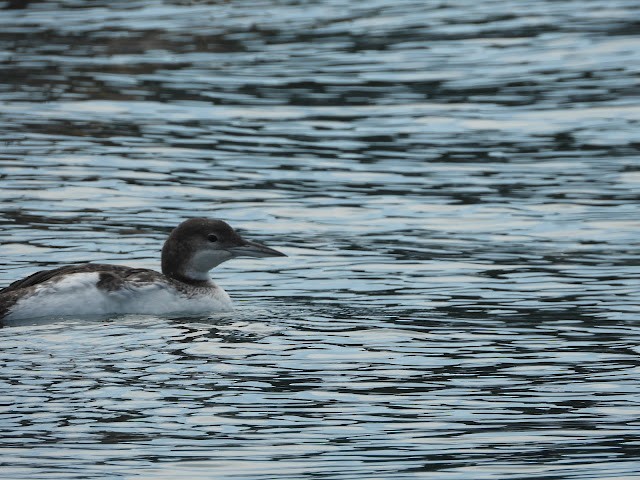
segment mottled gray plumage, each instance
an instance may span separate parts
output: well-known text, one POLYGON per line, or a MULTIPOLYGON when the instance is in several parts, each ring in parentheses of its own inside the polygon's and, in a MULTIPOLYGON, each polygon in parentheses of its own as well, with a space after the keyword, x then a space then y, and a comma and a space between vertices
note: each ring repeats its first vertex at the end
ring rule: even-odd
POLYGON ((14 282, 0 290, 0 319, 6 315, 14 304, 21 298, 30 296, 35 291, 35 287, 48 281, 67 274, 98 272, 100 276, 98 287, 107 290, 115 290, 133 276, 147 278, 149 282, 162 278, 161 274, 153 270, 134 268, 118 265, 87 263, 83 264, 60 267, 55 269, 39 271, 29 276, 14 282))

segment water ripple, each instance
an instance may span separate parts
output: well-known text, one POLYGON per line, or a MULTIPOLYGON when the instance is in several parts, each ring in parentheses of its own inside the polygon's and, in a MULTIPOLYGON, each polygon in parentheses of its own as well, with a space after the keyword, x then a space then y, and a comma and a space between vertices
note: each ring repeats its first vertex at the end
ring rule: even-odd
POLYGON ((1 286, 37 270, 85 260, 157 268, 160 244, 173 226, 190 215, 220 217, 289 254, 279 263, 236 261, 213 271, 239 307, 233 314, 186 318, 43 319, 0 329, 0 442, 2 475, 7 478, 328 478, 620 479, 637 475, 639 296, 638 186, 639 182, 637 5, 632 2, 454 1, 430 6, 418 1, 225 2, 177 1, 111 2, 36 1, 0 14, 0 241, 4 252, 1 286))

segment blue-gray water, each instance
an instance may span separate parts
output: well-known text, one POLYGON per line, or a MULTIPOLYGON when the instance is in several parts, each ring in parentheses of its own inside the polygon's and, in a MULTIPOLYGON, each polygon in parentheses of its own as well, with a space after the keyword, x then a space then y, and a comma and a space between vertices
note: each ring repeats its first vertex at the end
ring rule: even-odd
POLYGON ((287 252, 289 258, 229 262, 212 273, 237 302, 235 313, 191 318, 125 317, 105 319, 49 319, 0 329, 0 476, 4 479, 219 479, 632 479, 640 473, 640 24, 637 0, 567 1, 241 1, 34 1, 24 10, 0 10, 0 286, 40 269, 85 260, 158 268, 159 249, 168 231, 185 217, 223 217, 250 237, 287 252))

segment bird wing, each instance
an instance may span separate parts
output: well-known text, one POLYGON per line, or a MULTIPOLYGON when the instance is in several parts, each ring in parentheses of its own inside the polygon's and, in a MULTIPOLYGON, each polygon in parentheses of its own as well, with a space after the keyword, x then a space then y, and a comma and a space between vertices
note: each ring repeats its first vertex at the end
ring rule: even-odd
POLYGON ((88 263, 79 265, 65 266, 54 269, 38 271, 29 276, 14 282, 0 290, 0 294, 6 293, 14 291, 43 283, 57 276, 76 273, 107 272, 114 274, 122 273, 126 271, 137 272, 145 269, 134 269, 125 266, 104 264, 94 264, 88 263))

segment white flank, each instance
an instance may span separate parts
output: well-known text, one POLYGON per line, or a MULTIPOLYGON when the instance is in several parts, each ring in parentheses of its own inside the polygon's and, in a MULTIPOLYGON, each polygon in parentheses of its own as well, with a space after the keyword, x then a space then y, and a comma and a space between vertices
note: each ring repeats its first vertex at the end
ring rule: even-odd
POLYGON ((168 283, 158 283, 128 282, 120 290, 108 291, 98 289, 96 285, 99 279, 99 272, 68 274, 48 281, 37 287, 34 293, 19 300, 10 310, 7 320, 16 320, 39 317, 66 316, 83 316, 117 314, 151 314, 159 315, 177 313, 194 314, 227 311, 232 309, 231 299, 223 289, 216 286, 215 289, 194 287, 194 294, 188 296, 176 290, 168 283))

